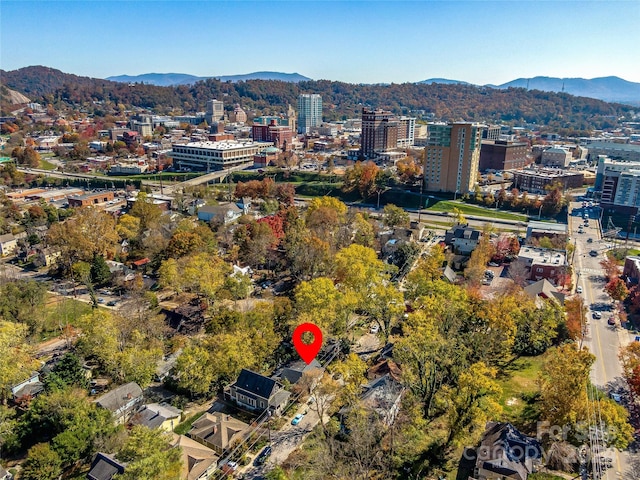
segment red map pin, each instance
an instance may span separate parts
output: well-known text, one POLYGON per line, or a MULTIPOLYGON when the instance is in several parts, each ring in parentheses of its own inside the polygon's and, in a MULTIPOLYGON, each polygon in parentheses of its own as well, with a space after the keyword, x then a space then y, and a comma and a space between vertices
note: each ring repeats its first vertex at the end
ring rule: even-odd
POLYGON ((308 365, 315 359, 322 345, 322 333, 319 327, 311 323, 303 323, 296 328, 293 333, 292 339, 295 347, 300 356, 305 362, 308 365), (302 336, 305 332, 310 332, 314 338, 313 343, 307 344, 302 341, 302 336))

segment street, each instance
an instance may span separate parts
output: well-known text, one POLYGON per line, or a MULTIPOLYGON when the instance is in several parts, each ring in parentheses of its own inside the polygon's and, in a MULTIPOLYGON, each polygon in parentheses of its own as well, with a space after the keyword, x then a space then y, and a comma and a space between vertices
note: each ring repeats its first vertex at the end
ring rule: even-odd
MULTIPOLYGON (((621 347, 627 345, 632 339, 629 333, 619 326, 619 321, 615 318, 612 300, 604 290, 605 282, 605 273, 600 263, 611 243, 601 238, 600 227, 598 219, 588 218, 589 226, 585 225, 581 213, 583 205, 579 202, 573 202, 569 207, 569 230, 571 238, 575 240, 575 252, 573 262, 574 269, 577 276, 576 288, 582 287, 583 291, 582 295, 587 308, 587 320, 588 332, 585 337, 585 345, 596 357, 591 374, 591 380, 596 387, 605 392, 626 388, 622 375, 622 367, 618 358, 618 353, 621 347), (609 320, 612 316, 615 324, 609 326, 609 320), (595 312, 600 312, 601 318, 595 318, 595 312)), ((629 453, 611 449, 603 455, 612 458, 613 467, 604 471, 604 478, 611 480, 618 478, 629 469, 629 453)))

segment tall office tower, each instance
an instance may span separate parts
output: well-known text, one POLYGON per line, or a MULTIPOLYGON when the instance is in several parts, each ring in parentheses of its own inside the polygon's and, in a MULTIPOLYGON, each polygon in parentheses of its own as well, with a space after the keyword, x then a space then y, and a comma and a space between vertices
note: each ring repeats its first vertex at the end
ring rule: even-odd
POLYGON ((398 139, 398 124, 397 117, 391 112, 378 109, 374 110, 363 108, 362 113, 361 145, 360 154, 367 159, 374 158, 378 152, 383 152, 397 147, 398 139))
POLYGON ((429 124, 428 129, 428 139, 425 148, 424 175, 426 191, 438 191, 462 194, 472 191, 475 187, 477 180, 481 143, 482 125, 462 122, 445 124, 429 124))
POLYGON ((213 99, 207 102, 207 105, 205 119, 209 125, 211 125, 216 122, 223 121, 224 119, 224 102, 213 99))
POLYGON ((298 100, 298 133, 308 133, 311 128, 319 126, 322 122, 322 99, 320 95, 316 94, 300 94, 298 100))

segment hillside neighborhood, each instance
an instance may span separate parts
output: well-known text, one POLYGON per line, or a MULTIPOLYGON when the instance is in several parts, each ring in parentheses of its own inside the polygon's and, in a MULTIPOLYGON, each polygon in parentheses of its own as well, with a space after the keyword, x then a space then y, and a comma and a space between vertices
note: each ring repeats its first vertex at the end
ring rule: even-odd
MULTIPOLYGON (((54 96, 3 96, 0 149, 0 480, 110 479, 448 479, 475 480, 636 479, 640 468, 640 238, 637 231, 640 183, 640 118, 625 107, 615 119, 595 113, 592 122, 560 129, 527 121, 460 120, 424 110, 361 105, 355 117, 333 118, 322 94, 304 90, 292 103, 274 103, 264 108, 211 96, 200 108, 150 107, 143 91, 138 102, 120 103, 87 82, 75 91, 69 82, 54 96), (321 328, 323 344, 313 362, 303 362, 292 344, 293 329, 307 321, 321 328)), ((199 88, 222 88, 218 79, 198 82, 199 88)), ((279 80, 255 80, 265 87, 284 88, 279 80)), ((130 89, 172 88, 137 85, 130 89)))

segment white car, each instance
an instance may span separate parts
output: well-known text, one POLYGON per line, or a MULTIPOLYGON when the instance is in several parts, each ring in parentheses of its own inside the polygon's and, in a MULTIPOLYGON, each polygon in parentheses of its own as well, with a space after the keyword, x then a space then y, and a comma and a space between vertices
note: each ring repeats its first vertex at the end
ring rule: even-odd
POLYGON ((583 290, 581 286, 578 286, 576 290, 577 295, 578 294, 582 294, 583 292, 583 290))
POLYGON ((370 333, 375 334, 379 332, 379 325, 377 324, 373 324, 370 328, 370 333))

